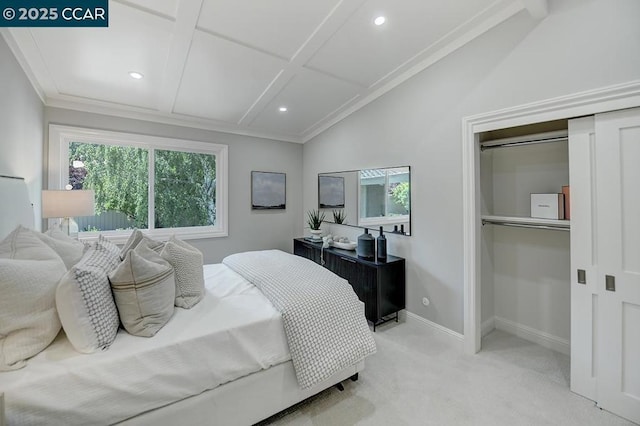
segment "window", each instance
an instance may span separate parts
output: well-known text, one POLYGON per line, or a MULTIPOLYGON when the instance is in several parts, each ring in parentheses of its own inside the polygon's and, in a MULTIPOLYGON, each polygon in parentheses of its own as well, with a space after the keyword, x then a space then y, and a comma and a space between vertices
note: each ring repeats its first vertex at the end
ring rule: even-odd
POLYGON ((360 170, 359 175, 359 225, 363 226, 382 225, 390 223, 409 222, 409 192, 410 180, 408 167, 400 167, 398 168, 378 169, 360 170))
POLYGON ((182 238, 196 238, 227 236, 227 185, 227 146, 208 143, 112 132, 91 130, 51 125, 50 130, 49 189, 58 189, 70 186, 73 190, 90 189, 95 190, 96 216, 76 218, 81 239, 90 239, 100 233, 106 233, 116 240, 124 241, 129 235, 128 229, 140 228, 157 238, 166 238, 174 233, 182 238))

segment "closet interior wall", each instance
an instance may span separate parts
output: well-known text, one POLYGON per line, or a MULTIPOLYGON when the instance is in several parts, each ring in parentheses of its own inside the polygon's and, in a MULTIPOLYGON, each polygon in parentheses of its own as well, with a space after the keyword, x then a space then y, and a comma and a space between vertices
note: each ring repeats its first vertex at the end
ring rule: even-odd
MULTIPOLYGON (((514 227, 486 223, 482 228, 481 261, 481 308, 483 337, 494 329, 501 329, 563 353, 570 354, 570 233, 565 230, 556 230, 514 227)), ((482 215, 530 217, 530 193, 560 193, 563 185, 569 185, 568 141, 555 142, 486 149, 480 152, 480 191, 482 215)), ((566 131, 568 127, 566 119, 551 122, 487 132, 480 135, 480 142, 562 130, 566 131)))

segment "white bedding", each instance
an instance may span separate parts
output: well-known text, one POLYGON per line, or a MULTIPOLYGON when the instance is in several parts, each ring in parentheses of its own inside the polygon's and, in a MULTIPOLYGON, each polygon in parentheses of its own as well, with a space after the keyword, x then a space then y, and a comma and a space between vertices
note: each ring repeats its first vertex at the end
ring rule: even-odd
POLYGON ((153 338, 133 337, 122 330, 109 350, 89 355, 77 353, 62 333, 46 350, 30 360, 24 369, 0 374, 0 392, 5 392, 8 425, 38 424, 61 425, 110 424, 199 393, 235 379, 286 361, 290 359, 281 316, 259 290, 223 264, 205 265, 205 284, 207 293, 202 301, 190 310, 176 309, 174 316, 153 338))

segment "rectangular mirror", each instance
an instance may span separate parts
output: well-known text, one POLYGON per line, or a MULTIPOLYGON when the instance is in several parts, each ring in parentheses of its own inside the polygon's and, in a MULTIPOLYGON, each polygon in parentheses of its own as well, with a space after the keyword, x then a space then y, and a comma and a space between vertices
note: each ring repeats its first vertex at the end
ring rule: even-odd
POLYGON ((370 229, 374 233, 381 225, 386 233, 395 233, 405 235, 411 235, 410 183, 411 179, 409 166, 358 170, 324 173, 318 174, 318 195, 319 209, 325 213, 325 222, 370 229))

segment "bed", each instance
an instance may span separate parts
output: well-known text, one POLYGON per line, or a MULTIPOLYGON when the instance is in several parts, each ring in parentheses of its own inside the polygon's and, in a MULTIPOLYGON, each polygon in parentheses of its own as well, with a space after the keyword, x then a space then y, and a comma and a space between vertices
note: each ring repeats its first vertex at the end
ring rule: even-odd
MULTIPOLYGON (((307 381, 299 352, 309 351, 299 344, 307 338, 291 341, 292 323, 296 316, 312 317, 296 308, 308 295, 289 295, 296 307, 287 311, 282 298, 267 296, 276 281, 296 280, 296 274, 289 274, 281 280, 281 269, 296 269, 288 265, 273 268, 270 275, 266 273, 274 255, 288 261, 285 253, 255 253, 233 256, 221 264, 204 266, 206 292, 204 298, 190 310, 177 309, 169 322, 152 338, 135 337, 121 329, 109 350, 88 355, 76 352, 62 331, 46 349, 30 359, 23 369, 0 373, 0 425, 45 424, 108 424, 141 425, 209 424, 240 425, 253 424, 344 380, 355 377, 364 367, 364 358, 376 349, 370 334, 349 357, 338 350, 334 361, 324 353, 307 371, 315 372, 319 365, 333 364, 330 374, 316 375, 307 381)), ((2 193, 6 195, 9 185, 18 192, 25 190, 24 183, 5 180, 2 193)), ((3 218, 2 233, 11 228, 6 211, 2 211, 3 218)), ((352 340, 348 333, 338 332, 343 341, 352 340)), ((298 276, 317 275, 318 271, 312 269, 298 276)), ((363 307, 360 305, 360 316, 365 325, 363 307)), ((24 213, 19 213, 15 218, 25 218, 24 213)), ((291 259, 295 264, 306 259, 291 259)))

